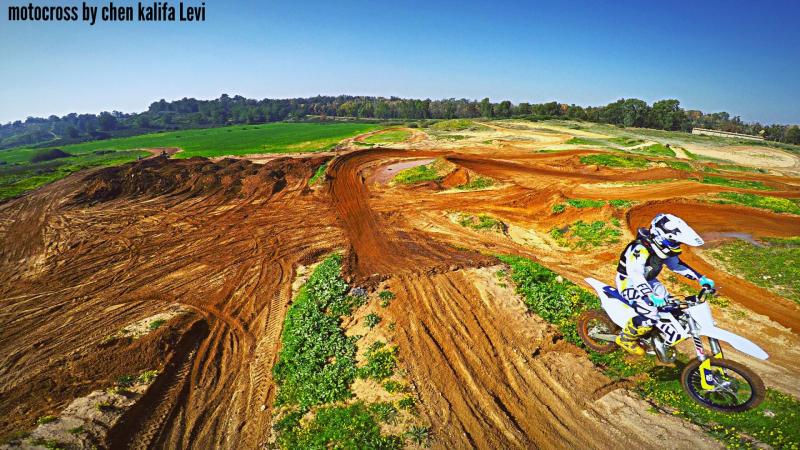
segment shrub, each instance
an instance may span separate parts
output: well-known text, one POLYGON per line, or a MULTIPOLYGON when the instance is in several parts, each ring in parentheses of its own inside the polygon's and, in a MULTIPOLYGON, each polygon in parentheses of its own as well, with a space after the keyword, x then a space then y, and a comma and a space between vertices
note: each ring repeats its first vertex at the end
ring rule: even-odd
POLYGON ((148 330, 153 331, 157 329, 166 322, 166 321, 167 320, 159 319, 152 322, 148 325, 148 330))
POLYGON ((403 435, 413 443, 419 446, 428 447, 430 439, 430 427, 420 426, 414 425, 409 428, 403 435))
POLYGON ((387 348, 385 342, 376 341, 367 349, 366 356, 366 364, 358 369, 358 377, 366 379, 374 379, 379 381, 387 378, 393 375, 396 364, 396 347, 387 348))
POLYGON ((48 424, 46 423, 51 423, 57 420, 57 417, 50 415, 46 415, 38 418, 36 422, 39 425, 48 424))
POLYGON ((393 380, 389 380, 384 382, 383 386, 386 391, 390 393, 404 392, 408 389, 404 384, 393 380))
POLYGON ((414 397, 409 395, 398 401, 398 407, 409 411, 413 410, 416 404, 416 401, 414 397))
POLYGON ((614 200, 610 200, 609 203, 612 207, 619 209, 626 209, 631 207, 633 203, 628 200, 616 199, 614 200))
POLYGON ((373 328, 380 323, 381 319, 381 317, 376 314, 372 313, 371 313, 365 316, 365 324, 366 324, 368 328, 372 329, 373 328))
POLYGON ((386 423, 393 423, 397 416, 398 411, 392 403, 388 402, 380 402, 370 405, 369 408, 370 412, 376 417, 378 421, 386 423))
POLYGON ((72 154, 65 152, 61 149, 56 148, 54 149, 42 150, 35 152, 31 157, 29 162, 34 163, 49 161, 62 158, 68 158, 73 156, 72 154))
POLYGON ((559 214, 565 211, 566 209, 566 205, 562 203, 558 203, 553 205, 551 209, 554 214, 559 214))
POLYGON ((490 178, 484 177, 476 177, 467 183, 457 186, 457 189, 462 190, 473 190, 484 189, 490 187, 494 185, 494 181, 490 178))

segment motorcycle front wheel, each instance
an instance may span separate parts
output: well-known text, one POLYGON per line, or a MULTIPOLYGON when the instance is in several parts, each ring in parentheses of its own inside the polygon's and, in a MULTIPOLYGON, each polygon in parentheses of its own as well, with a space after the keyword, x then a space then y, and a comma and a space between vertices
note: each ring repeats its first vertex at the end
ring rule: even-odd
POLYGON ((706 371, 707 381, 714 389, 703 389, 701 378, 703 376, 700 366, 702 362, 698 360, 694 360, 685 367, 681 375, 681 383, 685 392, 696 402, 708 408, 725 413, 734 413, 746 411, 756 407, 764 400, 766 392, 763 382, 760 377, 745 366, 739 363, 724 359, 710 359, 711 369, 706 371))

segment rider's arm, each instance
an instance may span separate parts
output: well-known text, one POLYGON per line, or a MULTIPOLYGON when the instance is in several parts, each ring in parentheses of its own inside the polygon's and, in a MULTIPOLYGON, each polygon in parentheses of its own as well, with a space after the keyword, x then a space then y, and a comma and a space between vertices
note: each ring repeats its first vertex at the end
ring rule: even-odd
POLYGON ((702 278, 702 275, 680 260, 679 256, 673 256, 666 259, 665 262, 668 268, 674 272, 687 278, 691 280, 696 280, 702 278))
POLYGON ((638 292, 640 298, 646 298, 653 293, 652 289, 647 281, 645 277, 645 269, 647 260, 649 256, 649 252, 644 246, 636 245, 626 254, 625 263, 628 280, 628 287, 634 289, 638 292))

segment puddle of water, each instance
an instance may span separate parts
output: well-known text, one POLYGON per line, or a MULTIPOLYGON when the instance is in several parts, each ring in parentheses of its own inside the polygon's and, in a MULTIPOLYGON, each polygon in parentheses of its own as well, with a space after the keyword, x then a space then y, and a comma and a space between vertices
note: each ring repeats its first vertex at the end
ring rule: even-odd
POLYGON ((375 183, 386 184, 400 171, 430 163, 435 160, 431 158, 425 159, 407 160, 380 167, 374 172, 369 183, 375 183))
POLYGON ((765 245, 758 241, 754 239, 752 235, 748 233, 736 232, 708 232, 704 233, 701 233, 701 237, 707 242, 712 242, 733 238, 745 241, 749 243, 758 247, 764 247, 765 245))

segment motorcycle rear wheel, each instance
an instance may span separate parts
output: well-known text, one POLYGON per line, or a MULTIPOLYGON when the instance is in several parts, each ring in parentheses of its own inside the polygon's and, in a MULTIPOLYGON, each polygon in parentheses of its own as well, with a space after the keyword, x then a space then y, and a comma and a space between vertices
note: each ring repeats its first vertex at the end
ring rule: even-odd
POLYGON ((592 309, 584 312, 577 318, 577 330, 578 334, 588 348, 599 353, 610 353, 618 348, 615 342, 593 338, 591 335, 598 332, 604 334, 617 335, 621 330, 602 309, 592 309))
POLYGON ((760 377, 742 364, 727 359, 711 359, 711 368, 720 368, 725 371, 725 375, 714 373, 715 382, 730 382, 729 388, 718 391, 710 391, 702 388, 700 377, 702 376, 700 368, 701 361, 695 359, 685 367, 681 375, 681 383, 684 390, 694 401, 707 408, 726 413, 736 413, 746 411, 756 407, 765 399, 766 389, 760 377))

